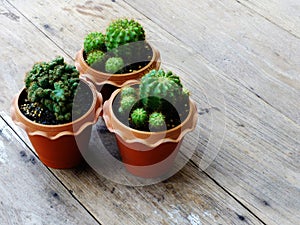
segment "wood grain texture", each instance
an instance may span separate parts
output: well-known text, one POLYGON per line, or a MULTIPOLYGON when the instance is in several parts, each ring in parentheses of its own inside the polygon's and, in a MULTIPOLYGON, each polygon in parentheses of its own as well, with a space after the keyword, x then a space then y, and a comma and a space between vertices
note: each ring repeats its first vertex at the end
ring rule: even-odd
MULTIPOLYGON (((206 171, 209 176, 241 202, 267 224, 295 224, 299 220, 298 211, 300 204, 295 196, 299 196, 299 127, 296 123, 299 103, 297 99, 299 88, 298 76, 294 76, 299 70, 297 59, 298 39, 274 26, 256 14, 235 3, 223 5, 219 2, 213 4, 209 1, 187 3, 181 7, 181 1, 171 5, 170 1, 159 2, 160 10, 147 10, 147 4, 152 9, 157 2, 145 1, 141 3, 135 0, 129 3, 148 17, 145 17, 122 1, 106 3, 86 1, 71 2, 62 4, 57 1, 34 2, 30 5, 18 0, 11 0, 13 4, 54 42, 70 55, 74 55, 82 44, 83 37, 87 32, 104 27, 113 18, 127 16, 138 18, 145 26, 149 37, 161 49, 164 66, 178 71, 197 101, 200 115, 200 139, 195 139, 199 144, 196 154, 191 160, 197 165, 206 166, 203 157, 210 166, 206 171), (273 50, 278 48, 284 57, 277 57, 273 50), (286 40, 290 45, 281 45, 281 40, 286 40), (199 39, 192 40, 194 33, 199 39), (101 8, 106 8, 100 13, 96 12, 101 8), (244 33, 248 38, 244 38, 239 32, 244 33), (197 14, 192 8, 198 9, 197 14), (219 18, 220 11, 223 18, 219 18), (226 132, 223 137, 224 127, 226 132)), ((76 191, 77 195, 92 199, 99 194, 99 186, 86 185, 75 177, 62 172, 61 179, 76 191), (91 193, 85 193, 88 188, 92 189, 91 193)), ((93 213, 107 221, 113 217, 103 215, 96 210, 98 205, 89 202, 89 207, 94 209, 93 213)), ((153 202, 143 207, 150 211, 156 208, 153 202)), ((237 212, 236 217, 228 216, 240 220, 233 222, 239 224, 243 213, 237 212)), ((135 211, 131 216, 130 221, 134 222, 135 214, 139 218, 144 216, 135 211)), ((181 173, 188 174, 191 169, 189 164, 181 173)), ((200 182, 197 174, 193 172, 191 176, 200 182)), ((103 195, 103 199, 109 204, 108 196, 103 195)), ((228 221, 222 217, 227 214, 222 214, 220 221, 228 221)), ((127 195, 135 196, 131 193, 123 192, 127 195)), ((101 179, 96 176, 90 180, 101 179)), ((80 173, 86 173, 84 168, 80 173)), ((175 221, 170 217, 168 221, 175 221)), ((232 210, 230 215, 235 215, 232 210)), ((206 223, 214 223, 210 220, 206 223)))
POLYGON ((0 44, 1 58, 0 75, 1 85, 0 108, 8 113, 12 98, 23 86, 23 80, 26 72, 30 70, 34 63, 38 61, 47 61, 52 59, 57 55, 62 55, 70 62, 72 61, 67 58, 65 54, 61 51, 47 38, 35 27, 16 10, 9 4, 5 1, 1 0, 0 3, 0 44))
POLYGON ((288 0, 284 1, 278 0, 238 0, 238 2, 251 9, 258 13, 270 21, 286 30, 292 34, 300 38, 300 16, 299 18, 300 10, 300 2, 297 0, 288 0))
POLYGON ((1 224, 75 224, 99 224, 90 215, 71 195, 68 191, 24 144, 15 134, 1 117, 0 119, 0 188, 1 195, 0 208, 0 218, 1 224))
MULTIPOLYGON (((64 184, 75 197, 103 224, 240 224, 244 222, 248 224, 262 224, 262 223, 219 187, 192 163, 188 163, 181 171, 165 181, 154 185, 135 187, 114 183, 96 173, 93 169, 86 165, 81 166, 71 170, 51 170, 64 184)), ((24 140, 24 132, 14 125, 8 116, 4 113, 0 114, 24 140)), ((17 147, 15 151, 20 150, 17 147)))
POLYGON ((186 1, 179 0, 175 5, 173 1, 165 1, 161 2, 158 0, 141 2, 137 0, 125 1, 174 36, 184 43, 192 48, 201 55, 222 72, 224 72, 226 77, 235 81, 252 92, 297 123, 300 124, 299 102, 300 94, 300 65, 299 61, 300 55, 300 39, 294 36, 252 11, 239 4, 235 1, 228 0, 222 1, 207 0, 203 1, 194 1, 190 0, 186 1), (161 10, 153 10, 158 5, 161 10))

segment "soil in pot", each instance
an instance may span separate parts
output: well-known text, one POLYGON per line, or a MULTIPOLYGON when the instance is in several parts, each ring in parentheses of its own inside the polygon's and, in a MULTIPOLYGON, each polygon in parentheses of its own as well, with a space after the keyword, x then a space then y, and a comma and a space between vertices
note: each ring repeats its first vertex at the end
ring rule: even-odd
MULTIPOLYGON (((29 119, 34 122, 45 125, 55 125, 67 123, 72 121, 57 121, 55 117, 54 113, 49 110, 40 103, 34 103, 30 102, 27 98, 27 93, 23 91, 19 99, 19 107, 21 112, 29 119)), ((73 121, 79 118, 83 115, 88 111, 92 104, 93 98, 92 100, 93 95, 91 91, 88 86, 84 83, 80 82, 77 89, 73 102, 72 119, 73 121)))

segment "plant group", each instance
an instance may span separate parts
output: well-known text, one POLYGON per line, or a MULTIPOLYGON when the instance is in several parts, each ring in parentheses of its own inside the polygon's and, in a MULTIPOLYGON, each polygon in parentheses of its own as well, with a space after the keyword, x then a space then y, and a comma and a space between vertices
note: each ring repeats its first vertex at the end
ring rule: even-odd
POLYGON ((63 57, 60 56, 49 62, 40 62, 35 64, 30 71, 26 73, 25 80, 25 84, 27 95, 27 99, 21 108, 27 117, 33 117, 34 120, 38 120, 38 118, 43 116, 42 114, 47 112, 48 116, 53 116, 52 120, 55 120, 59 123, 69 122, 72 117, 72 112, 73 100, 76 93, 79 82, 79 73, 73 65, 66 64, 63 57))
MULTIPOLYGON (((102 70, 108 73, 117 73, 130 72, 126 65, 131 65, 137 62, 143 62, 151 57, 150 49, 145 40, 145 32, 141 24, 132 19, 119 19, 110 23, 106 29, 106 33, 104 34, 100 32, 92 32, 87 35, 84 40, 84 50, 86 61, 89 65, 97 69, 102 70)), ((134 68, 130 70, 136 69, 134 68)))
POLYGON ((142 77, 141 81, 138 87, 126 87, 122 88, 120 96, 119 105, 117 112, 124 122, 124 123, 128 122, 131 127, 141 130, 159 131, 172 128, 180 124, 184 120, 187 115, 189 107, 189 93, 183 86, 180 80, 180 78, 171 71, 157 70, 153 70, 142 77))

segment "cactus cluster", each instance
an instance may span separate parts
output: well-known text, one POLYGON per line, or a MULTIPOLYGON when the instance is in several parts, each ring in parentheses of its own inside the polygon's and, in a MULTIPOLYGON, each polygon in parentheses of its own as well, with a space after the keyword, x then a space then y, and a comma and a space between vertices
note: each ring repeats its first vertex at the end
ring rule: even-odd
POLYGON ((63 57, 59 56, 53 60, 49 62, 44 62, 36 63, 30 71, 26 73, 25 80, 25 85, 27 92, 27 100, 33 103, 38 103, 42 106, 46 108, 55 115, 57 121, 61 121, 63 122, 71 120, 72 105, 73 99, 79 83, 79 73, 74 66, 66 64, 63 57))
POLYGON ((120 95, 120 105, 118 109, 119 115, 125 117, 129 115, 129 120, 133 127, 138 129, 145 130, 158 131, 171 128, 178 124, 183 117, 179 118, 181 113, 188 108, 189 100, 189 92, 183 87, 179 77, 171 71, 157 70, 153 70, 142 77, 139 88, 127 87, 122 88, 120 95))
POLYGON ((98 32, 92 32, 87 35, 84 40, 84 49, 86 56, 86 61, 91 67, 95 63, 102 63, 102 68, 108 73, 113 73, 120 72, 123 67, 127 64, 138 61, 137 57, 145 55, 145 48, 148 46, 144 43, 145 39, 145 32, 141 24, 134 20, 124 19, 119 19, 114 21, 113 21, 107 26, 105 34, 98 32), (118 69, 112 68, 112 61, 116 61, 116 58, 122 58, 123 63, 120 63, 120 60, 113 64, 118 66, 118 69), (114 58, 111 62, 110 57, 114 58), (105 53, 108 57, 104 57, 105 53), (142 44, 135 44, 140 42, 142 44))

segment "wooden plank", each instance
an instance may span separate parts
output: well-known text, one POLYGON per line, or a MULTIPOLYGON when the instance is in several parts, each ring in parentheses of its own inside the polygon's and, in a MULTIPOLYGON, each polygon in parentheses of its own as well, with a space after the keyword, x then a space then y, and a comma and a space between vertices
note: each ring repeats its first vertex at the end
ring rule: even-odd
POLYGON ((238 0, 239 3, 253 10, 272 22, 286 30, 292 34, 300 38, 300 19, 299 15, 300 9, 300 2, 297 0, 289 0, 285 1, 277 0, 238 0))
POLYGON ((300 39, 281 29, 257 14, 234 1, 229 0, 221 1, 206 0, 204 1, 179 1, 174 5, 174 1, 168 0, 162 2, 158 0, 141 2, 137 0, 129 1, 124 0, 129 4, 164 29, 200 54, 218 69, 223 72, 226 77, 235 81, 255 94, 300 125, 300 116, 299 112, 300 104, 300 75, 299 77, 300 65, 299 61, 300 55, 300 39), (159 4, 159 10, 156 8, 159 4))
MULTIPOLYGON (((298 150, 299 143, 298 139, 299 133, 299 127, 286 117, 279 113, 263 101, 252 94, 240 85, 219 67, 194 52, 190 54, 179 49, 179 53, 185 52, 183 56, 170 51, 170 46, 182 46, 185 50, 187 47, 122 2, 110 3, 114 9, 107 9, 102 12, 110 19, 115 15, 121 16, 126 15, 135 16, 143 22, 150 33, 150 38, 163 40, 167 39, 171 44, 167 45, 163 42, 158 45, 163 53, 164 63, 171 65, 173 61, 182 62, 182 71, 189 71, 184 77, 184 81, 193 90, 201 110, 201 138, 199 142, 199 151, 193 161, 201 164, 201 154, 210 151, 219 150, 216 135, 213 142, 211 142, 211 132, 217 130, 217 134, 222 138, 223 122, 217 119, 226 117, 226 134, 221 151, 216 159, 207 170, 210 176, 223 186, 252 211, 269 224, 275 224, 279 221, 283 224, 292 224, 298 220, 297 213, 299 206, 299 201, 293 202, 293 197, 299 195, 299 188, 297 171, 299 163, 298 150), (225 97, 227 110, 223 110, 222 103, 222 92, 225 97), (203 90, 211 102, 206 101, 202 92, 203 90), (283 166, 273 167, 274 163, 283 166), (195 77, 187 76, 195 73, 195 77), (278 183, 278 179, 285 180, 278 183), (269 187, 262 191, 262 187, 269 187), (198 75, 200 70, 202 76, 198 75), (211 143, 210 148, 206 146, 211 143), (283 175, 275 178, 279 174, 283 175), (286 195, 286 190, 290 191, 286 195)), ((60 4, 54 1, 50 3, 45 2, 48 10, 44 11, 36 5, 28 7, 20 2, 14 1, 22 9, 24 14, 34 20, 34 16, 30 12, 31 7, 36 10, 44 13, 40 16, 45 20, 35 19, 35 25, 46 23, 51 27, 59 26, 52 16, 57 11, 60 17, 71 17, 76 21, 81 21, 83 25, 88 23, 91 30, 96 28, 100 24, 105 24, 109 22, 89 14, 98 6, 103 6, 99 2, 91 4, 84 15, 77 12, 78 5, 66 5, 68 14, 55 8, 60 4), (89 23, 91 19, 95 19, 95 23, 89 23), (50 8, 56 9, 51 13, 50 8)), ((64 44, 60 40, 65 34, 56 29, 52 36, 56 43, 64 44)), ((84 36, 82 32, 85 29, 78 24, 76 31, 84 36)), ((70 52, 75 51, 75 42, 70 42, 74 50, 70 49, 70 52)), ((77 1, 75 4, 84 5, 77 1)), ((66 26, 64 27, 71 27, 72 23, 66 26)), ((47 31, 47 36, 52 34, 47 31)), ((260 75, 265 76, 265 72, 260 75)), ((74 35, 72 38, 77 39, 74 35)), ((251 57, 245 54, 244 56, 251 57)))
POLYGON ((0 6, 0 31, 1 43, 0 47, 1 57, 0 75, 1 85, 0 108, 8 113, 13 95, 17 93, 23 86, 23 81, 25 74, 33 65, 36 61, 47 61, 52 59, 57 55, 61 55, 65 57, 68 62, 72 61, 47 38, 18 12, 5 1, 2 0, 0 6))
MULTIPOLYGON (((70 170, 51 170, 64 184, 77 199, 103 224, 241 224, 242 221, 248 224, 263 224, 251 214, 203 173, 192 163, 188 163, 181 171, 163 182, 152 185, 136 187, 129 185, 118 184, 97 174, 93 169, 87 166, 80 167, 70 170)), ((2 117, 20 134, 23 136, 24 132, 14 125, 8 116, 2 113, 2 117)), ((101 125, 100 120, 98 125, 101 125)), ((111 139, 113 137, 106 137, 111 139)))
POLYGON ((68 191, 38 159, 20 140, 2 118, 0 118, 0 187, 1 194, 0 209, 0 218, 1 224, 83 224, 82 221, 86 224, 99 224, 73 197, 68 191))

